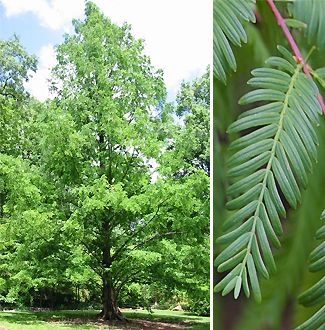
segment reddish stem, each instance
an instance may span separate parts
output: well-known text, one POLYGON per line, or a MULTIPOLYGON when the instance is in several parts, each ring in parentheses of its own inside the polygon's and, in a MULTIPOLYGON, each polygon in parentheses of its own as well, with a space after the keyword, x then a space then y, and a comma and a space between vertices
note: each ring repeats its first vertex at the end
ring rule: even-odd
MULTIPOLYGON (((298 63, 303 63, 303 70, 307 76, 311 79, 312 79, 312 77, 308 69, 309 65, 305 63, 305 62, 299 49, 295 41, 286 24, 284 19, 274 3, 273 0, 266 0, 267 2, 274 14, 278 24, 281 28, 290 45, 298 63)), ((325 115, 325 105, 322 96, 318 93, 317 98, 320 104, 324 115, 325 115)))

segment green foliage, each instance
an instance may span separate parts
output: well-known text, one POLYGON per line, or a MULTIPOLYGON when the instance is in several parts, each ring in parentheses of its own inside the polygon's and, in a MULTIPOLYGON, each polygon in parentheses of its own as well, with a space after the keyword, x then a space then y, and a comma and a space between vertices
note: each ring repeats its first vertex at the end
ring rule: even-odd
POLYGON ((150 184, 150 158, 157 156, 163 144, 157 133, 161 124, 159 117, 165 94, 161 71, 157 71, 151 66, 149 58, 143 55, 143 42, 132 37, 129 26, 118 27, 102 14, 96 6, 89 2, 86 6, 86 19, 82 21, 74 21, 75 35, 66 36, 64 43, 58 47, 58 64, 54 69, 53 89, 59 94, 47 119, 42 141, 42 145, 51 145, 51 149, 41 147, 46 172, 53 177, 58 188, 64 187, 67 192, 58 201, 67 212, 62 230, 71 246, 79 246, 88 257, 83 259, 85 264, 94 271, 94 275, 98 282, 109 283, 113 291, 112 301, 114 305, 122 287, 136 279, 153 265, 159 256, 147 250, 149 245, 161 236, 173 231, 162 228, 160 216, 166 205, 161 206, 164 197, 159 191, 159 187, 150 184))
POLYGON ((316 70, 312 70, 311 73, 315 80, 320 84, 323 89, 325 88, 325 68, 323 67, 316 70))
POLYGON ((31 75, 31 71, 35 72, 37 62, 35 56, 29 55, 21 45, 18 38, 15 34, 11 40, 1 40, 0 43, 0 99, 3 103, 4 98, 11 99, 21 99, 22 95, 27 95, 23 85, 24 81, 28 81, 31 75))
POLYGON ((261 296, 257 274, 269 279, 269 273, 274 273, 276 269, 270 246, 270 241, 274 247, 281 247, 277 236, 283 234, 280 218, 286 215, 284 200, 294 209, 301 201, 300 189, 307 186, 307 173, 311 172, 312 164, 317 158, 316 153, 317 137, 313 126, 319 123, 318 116, 322 111, 316 97, 318 90, 315 84, 302 73, 302 65, 296 65, 290 53, 283 47, 278 48, 285 58, 270 57, 266 62, 274 68, 260 68, 252 71, 253 78, 247 84, 260 88, 244 95, 238 102, 243 105, 263 101, 269 101, 265 105, 259 106, 245 112, 227 129, 230 134, 250 129, 250 133, 242 136, 230 144, 231 156, 227 159, 228 176, 233 182, 228 189, 228 195, 233 199, 227 203, 228 210, 236 210, 223 225, 224 229, 229 231, 217 240, 221 243, 232 243, 215 259, 219 271, 233 269, 226 278, 215 287, 217 291, 223 290, 223 295, 234 289, 234 297, 237 298, 242 286, 248 298, 250 294, 248 279, 250 282, 253 295, 257 301, 261 301, 261 296))
POLYGON ((324 50, 325 46, 325 37, 323 32, 325 29, 325 2, 320 0, 311 0, 307 1, 303 0, 297 0, 288 4, 288 8, 294 18, 305 23, 307 26, 305 30, 305 35, 309 44, 314 44, 322 50, 324 50))
POLYGON ((185 129, 178 128, 177 137, 174 144, 169 146, 170 151, 167 161, 172 167, 172 172, 178 172, 178 177, 187 176, 199 170, 210 174, 210 147, 209 143, 210 129, 210 116, 209 112, 210 104, 210 87, 209 68, 207 68, 206 73, 200 77, 195 79, 191 82, 183 82, 175 102, 177 102, 175 112, 180 121, 184 121, 185 129))
MULTIPOLYGON (((290 329, 307 319, 315 309, 296 308, 298 291, 319 279, 305 274, 306 262, 313 240, 317 218, 310 219, 324 206, 324 178, 322 167, 324 158, 323 147, 318 148, 318 142, 322 145, 324 140, 323 125, 319 103, 316 97, 319 92, 312 80, 308 80, 296 58, 284 48, 279 48, 281 55, 277 58, 266 59, 276 51, 276 45, 285 44, 286 39, 267 1, 257 1, 254 10, 256 24, 246 24, 247 46, 233 49, 238 70, 227 78, 227 87, 219 83, 220 78, 214 71, 214 142, 215 178, 214 182, 215 200, 214 222, 216 267, 222 274, 215 273, 215 285, 220 295, 216 293, 214 299, 214 323, 218 329, 290 329), (273 159, 278 159, 280 166, 266 167, 273 153, 273 159), (244 294, 255 292, 255 299, 245 300, 244 294), (257 219, 254 215, 258 207, 258 217, 263 217, 257 229, 257 219), (240 278, 241 263, 245 263, 245 273, 240 278), (271 178, 263 184, 266 172, 272 173, 271 178), (272 151, 277 131, 281 129, 276 145, 272 151), (225 295, 233 290, 238 299, 225 295), (284 101, 290 85, 293 93, 284 101), (281 122, 279 118, 286 102, 286 109, 281 122), (263 199, 258 200, 264 185, 263 199), (295 74, 293 70, 300 70, 296 73, 297 79, 292 79, 295 74), (286 186, 295 188, 291 193, 286 186), (222 226, 225 232, 220 238, 222 226), (276 172, 279 168, 283 170, 281 174, 276 172), (250 92, 251 85, 256 89, 250 92), (251 71, 254 77, 248 77, 251 71), (240 98, 240 107, 236 104, 240 98), (255 302, 263 298, 261 303, 255 302)), ((322 53, 317 50, 310 57, 305 55, 310 51, 308 36, 317 49, 322 49, 316 38, 322 39, 323 12, 313 9, 323 7, 323 2, 299 1, 274 1, 284 19, 303 56, 309 62, 307 66, 316 83, 323 87, 322 70, 324 65, 322 53), (305 20, 293 13, 293 6, 305 6, 305 20)))
POLYGON ((29 101, 28 94, 25 90, 23 84, 31 78, 32 72, 36 72, 36 66, 37 62, 35 57, 28 54, 21 45, 17 35, 8 40, 0 40, 0 130, 0 152, 16 156, 20 155, 26 157, 28 153, 26 143, 27 137, 31 132, 31 122, 33 118, 33 111, 28 105, 29 101))
MULTIPOLYGON (((307 307, 320 304, 324 304, 323 305, 315 314, 302 324, 295 329, 299 330, 306 330, 317 329, 323 325, 325 321, 325 305, 324 307, 325 297, 325 275, 321 279, 298 297, 299 303, 307 307)), ((325 269, 325 248, 324 250, 325 243, 325 224, 316 232, 316 238, 323 241, 311 252, 309 260, 310 261, 309 270, 312 272, 317 272, 325 269)), ((325 211, 322 212, 321 220, 325 221, 325 211)))
MULTIPOLYGON (((293 165, 287 154, 289 164, 299 188, 302 204, 297 210, 293 210, 282 191, 280 185, 275 184, 286 213, 286 221, 284 216, 279 217, 285 235, 279 235, 274 231, 281 245, 278 250, 271 239, 267 240, 271 248, 273 257, 278 270, 275 274, 268 271, 269 279, 263 278, 262 273, 257 270, 258 280, 263 301, 259 304, 252 299, 245 300, 242 293, 236 301, 228 295, 215 294, 214 301, 214 324, 219 329, 247 329, 251 330, 292 328, 307 319, 315 309, 295 308, 297 294, 301 289, 310 286, 310 276, 304 275, 306 260, 313 242, 312 238, 316 227, 317 214, 324 205, 324 176, 322 172, 323 156, 323 148, 319 147, 318 164, 309 156, 312 166, 317 171, 306 172, 309 183, 306 190, 298 183, 299 176, 295 175, 293 165)), ((226 175, 229 169, 228 164, 224 161, 226 152, 233 139, 235 144, 243 141, 243 147, 230 146, 230 155, 250 145, 250 141, 244 140, 246 136, 254 138, 254 133, 267 126, 273 123, 263 124, 226 135, 226 128, 234 122, 238 116, 244 120, 247 110, 250 105, 238 106, 236 101, 250 88, 244 83, 250 79, 249 72, 260 66, 264 66, 264 61, 275 52, 277 44, 281 44, 285 42, 283 34, 276 21, 266 1, 257 1, 255 9, 256 24, 246 24, 245 29, 248 37, 247 46, 233 49, 237 66, 237 71, 227 78, 227 87, 217 82, 218 78, 214 71, 214 147, 214 173, 215 177, 214 184, 214 206, 215 259, 225 249, 217 238, 221 235, 221 228, 235 212, 235 210, 226 211, 226 202, 230 203, 235 199, 249 190, 244 187, 241 194, 239 190, 236 195, 230 196, 231 189, 240 188, 232 185, 245 177, 232 178, 226 175), (224 195, 228 189, 228 200, 224 195)), ((319 20, 312 23, 304 21, 305 28, 300 23, 290 30, 299 47, 304 58, 310 49, 304 34, 310 26, 319 20)), ((322 53, 315 51, 309 60, 312 68, 319 68, 324 66, 322 53)), ((286 2, 276 1, 276 5, 285 18, 287 14, 287 8, 297 2, 286 2)), ((215 272, 215 281, 216 285, 225 279, 231 269, 226 269, 222 275, 215 272)), ((321 77, 322 69, 314 71, 310 69, 315 81, 323 86, 321 77)), ((317 139, 322 146, 324 137, 321 131, 313 128, 318 125, 312 125, 313 129, 317 135, 317 139)), ((284 78, 276 84, 277 92, 281 88, 284 78)), ((286 22, 297 24, 297 20, 292 23, 291 18, 300 20, 289 13, 290 20, 286 22)), ((293 66, 298 67, 293 58, 290 54, 290 62, 293 66)), ((251 178, 247 175, 247 180, 242 184, 255 185, 249 182, 251 178)), ((310 129, 309 125, 305 124, 303 134, 310 129)), ((256 169, 254 173, 265 169, 265 165, 256 169)), ((258 101, 257 108, 266 104, 262 101, 258 101)), ((255 141, 269 139, 262 136, 260 139, 255 136, 255 141)), ((309 6, 311 2, 303 1, 305 6, 309 6)), ((305 141, 299 136, 305 150, 305 141)), ((261 252, 262 261, 265 262, 265 255, 261 252)), ((281 54, 281 59, 286 59, 285 54, 281 54)), ((234 291, 237 283, 232 283, 234 291)), ((319 44, 314 43, 317 48, 321 48, 319 44)), ((320 117, 321 128, 324 123, 320 117)), ((300 151, 298 157, 303 161, 300 151)), ((309 105, 305 109, 309 114, 309 105)), ((265 85, 258 88, 269 88, 265 85)), ((230 238, 229 244, 235 241, 230 238)), ((263 113, 263 117, 267 117, 267 113, 263 113)), ((258 173, 254 178, 258 181, 258 173)), ((249 285, 251 295, 253 290, 249 285)), ((311 277, 314 281, 319 278, 311 277)), ((266 122, 272 119, 266 118, 266 122)), ((314 143, 314 149, 318 145, 314 143)), ((230 227, 228 233, 232 231, 230 227)))
POLYGON ((139 307, 150 309, 153 304, 154 304, 154 300, 153 300, 155 292, 151 285, 149 284, 132 283, 121 293, 121 297, 120 300, 123 305, 124 306, 130 308, 141 308, 139 307))
MULTIPOLYGON (((302 203, 300 207, 295 210, 289 210, 287 219, 283 224, 286 235, 281 236, 281 248, 274 251, 274 257, 277 267, 277 272, 268 279, 261 278, 260 282, 263 301, 259 304, 252 299, 246 300, 239 318, 234 327, 237 330, 258 330, 265 328, 277 330, 282 327, 294 328, 294 325, 298 323, 307 318, 306 312, 304 308, 300 308, 296 310, 297 298, 299 292, 306 286, 310 285, 309 280, 305 275, 307 261, 310 251, 314 245, 314 235, 320 223, 318 217, 323 207, 324 201, 325 185, 321 186, 318 183, 325 181, 325 174, 321 166, 325 159, 325 150, 323 147, 325 140, 325 136, 323 130, 318 130, 318 136, 320 144, 318 155, 319 162, 310 176, 309 181, 308 188, 302 192, 302 203), (288 314, 292 316, 292 321, 283 316, 288 314)), ((237 304, 242 301, 234 301, 237 304)))
POLYGON ((255 0, 214 0, 213 11, 213 44, 214 54, 213 58, 214 68, 214 73, 218 79, 219 79, 226 84, 226 76, 229 71, 229 67, 232 71, 236 71, 237 67, 235 57, 231 45, 241 46, 241 44, 247 42, 247 36, 243 26, 243 21, 248 21, 255 22, 255 16, 253 11, 255 0))
POLYGON ((201 295, 196 295, 195 299, 189 301, 191 302, 187 305, 188 310, 196 314, 197 315, 207 316, 210 315, 210 300, 208 294, 207 296, 207 292, 203 291, 201 295))
POLYGON ((198 293, 208 297, 209 260, 209 72, 192 82, 183 82, 176 104, 165 104, 166 91, 161 70, 156 70, 144 52, 144 41, 133 38, 130 25, 116 26, 91 2, 86 2, 85 20, 74 20, 74 32, 66 35, 62 44, 57 46, 57 65, 52 69, 51 86, 56 98, 42 103, 32 99, 21 88, 35 64, 16 39, 12 42, 1 42, 5 47, 7 59, 2 58, 0 64, 6 78, 14 68, 11 87, 16 96, 0 95, 4 110, 1 122, 0 138, 4 143, 0 145, 0 300, 18 305, 49 307, 103 302, 104 319, 119 316, 118 307, 124 300, 128 288, 147 288, 136 297, 150 307, 153 289, 160 293, 161 301, 171 299, 171 292, 178 292, 182 296, 191 291, 185 298, 194 302, 198 293), (7 50, 14 46, 15 53, 7 50))

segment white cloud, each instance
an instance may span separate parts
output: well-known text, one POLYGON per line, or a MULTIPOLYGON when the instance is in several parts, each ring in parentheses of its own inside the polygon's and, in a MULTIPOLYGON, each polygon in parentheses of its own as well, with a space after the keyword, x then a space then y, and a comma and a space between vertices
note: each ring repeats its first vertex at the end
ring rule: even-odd
POLYGON ((41 48, 39 56, 38 70, 33 76, 25 85, 26 89, 34 96, 39 100, 43 101, 50 97, 50 94, 48 90, 48 83, 47 78, 48 80, 50 74, 50 70, 56 63, 56 59, 55 52, 52 45, 46 45, 41 48))
POLYGON ((145 52, 151 57, 153 65, 164 70, 167 88, 174 94, 178 90, 180 82, 184 79, 189 79, 196 75, 203 73, 207 65, 211 62, 212 54, 212 1, 208 0, 162 0, 164 1, 152 0, 94 0, 109 18, 113 21, 120 24, 126 21, 132 25, 132 29, 137 37, 145 39, 145 52))
MULTIPOLYGON (((132 30, 136 37, 145 39, 145 53, 151 57, 153 66, 164 70, 166 86, 172 96, 176 94, 181 81, 203 73, 207 65, 211 63, 212 55, 212 0, 207 0, 93 0, 112 21, 120 25, 125 21, 132 25, 132 30)), ((0 0, 5 7, 7 16, 18 15, 25 12, 31 12, 35 14, 41 25, 53 29, 71 31, 71 18, 79 18, 83 16, 84 0, 35 0, 31 1, 21 0, 0 0)), ((45 70, 37 75, 45 74, 45 70)))
POLYGON ((5 8, 7 17, 14 16, 27 12, 30 12, 36 15, 42 26, 55 30, 64 29, 62 30, 68 31, 71 24, 72 18, 79 17, 83 14, 83 8, 84 0, 52 0, 48 1, 44 0, 34 0, 30 1, 22 0, 0 0, 5 8))

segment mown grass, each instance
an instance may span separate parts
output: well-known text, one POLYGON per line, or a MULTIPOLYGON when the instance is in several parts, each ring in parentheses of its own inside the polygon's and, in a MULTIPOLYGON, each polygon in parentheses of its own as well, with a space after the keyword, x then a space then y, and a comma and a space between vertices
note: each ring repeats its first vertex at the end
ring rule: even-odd
MULTIPOLYGON (((79 324, 75 324, 67 323, 63 321, 59 323, 55 323, 49 322, 45 320, 50 313, 38 312, 32 312, 20 311, 18 312, 0 312, 0 326, 4 326, 6 330, 48 330, 52 329, 59 330, 70 330, 74 329, 83 330, 98 330, 99 328, 91 323, 79 324)), ((119 330, 117 327, 115 330, 119 330)))
POLYGON ((170 322, 175 322, 186 321, 198 323, 209 323, 209 317, 198 316, 188 312, 179 311, 163 310, 159 310, 153 309, 151 314, 146 310, 142 310, 122 309, 123 313, 126 317, 135 318, 142 318, 142 317, 146 319, 163 321, 170 322))
MULTIPOLYGON (((96 323, 96 315, 99 311, 65 311, 10 311, 0 312, 0 325, 7 330, 90 330, 107 329, 118 330, 131 329, 129 324, 124 325, 119 322, 117 323, 104 324, 96 323)), ((141 319, 156 322, 163 322, 170 323, 185 324, 187 330, 209 330, 209 317, 201 317, 185 312, 162 310, 153 310, 152 314, 144 310, 139 310, 123 309, 123 314, 130 319, 141 319)))

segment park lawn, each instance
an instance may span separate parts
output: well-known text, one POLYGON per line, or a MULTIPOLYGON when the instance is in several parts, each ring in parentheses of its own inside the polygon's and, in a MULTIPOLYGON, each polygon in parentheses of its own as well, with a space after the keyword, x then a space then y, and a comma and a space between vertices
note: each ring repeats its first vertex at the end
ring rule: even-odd
POLYGON ((114 330, 137 329, 155 329, 155 324, 160 327, 165 324, 165 329, 171 329, 167 324, 176 325, 180 325, 176 329, 184 328, 190 330, 209 330, 209 317, 201 317, 185 312, 162 310, 153 310, 153 314, 143 310, 138 310, 124 309, 123 312, 126 317, 139 323, 104 322, 97 321, 96 315, 99 311, 12 311, 0 312, 0 330, 3 326, 7 330, 87 330, 110 329, 114 330))
POLYGON ((142 310, 122 309, 123 313, 126 317, 131 318, 138 318, 136 319, 142 318, 154 321, 177 323, 182 322, 189 325, 184 329, 191 330, 208 330, 209 328, 210 317, 199 316, 186 312, 179 311, 163 310, 158 310, 154 309, 152 314, 146 310, 142 310))

